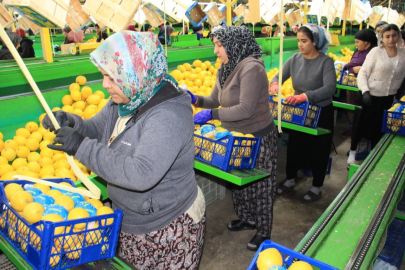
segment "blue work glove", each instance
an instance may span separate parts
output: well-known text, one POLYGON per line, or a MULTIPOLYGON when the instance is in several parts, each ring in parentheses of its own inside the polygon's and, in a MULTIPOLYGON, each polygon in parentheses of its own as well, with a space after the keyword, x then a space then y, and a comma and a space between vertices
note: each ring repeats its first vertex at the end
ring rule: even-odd
MULTIPOLYGON (((59 111, 53 112, 53 113, 56 119, 60 126, 61 127, 67 126, 70 127, 74 127, 75 123, 75 121, 74 117, 70 114, 62 110, 57 110, 59 111)), ((50 131, 55 131, 55 129, 48 115, 45 115, 45 116, 42 121, 42 124, 45 129, 50 129, 50 131)))
POLYGON ((197 100, 197 96, 192 93, 188 90, 185 91, 190 95, 191 99, 191 104, 195 104, 197 100))
POLYGON ((371 96, 369 91, 367 91, 363 93, 363 103, 368 106, 371 106, 372 102, 371 96))
POLYGON ((197 123, 204 123, 213 119, 212 116, 212 110, 203 110, 194 115, 194 122, 197 123))
POLYGON ((70 155, 73 156, 75 155, 78 149, 85 138, 85 137, 74 129, 70 127, 65 126, 55 131, 56 138, 55 136, 54 141, 54 142, 61 145, 55 145, 51 144, 47 145, 47 147, 54 150, 61 151, 65 152, 70 155))

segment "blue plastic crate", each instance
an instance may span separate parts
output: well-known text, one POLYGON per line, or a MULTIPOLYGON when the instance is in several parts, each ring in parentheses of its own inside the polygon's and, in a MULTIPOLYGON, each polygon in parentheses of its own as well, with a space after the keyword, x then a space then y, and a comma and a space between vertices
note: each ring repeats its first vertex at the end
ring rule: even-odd
POLYGON ((405 248, 405 221, 397 218, 395 218, 389 226, 388 228, 386 241, 384 247, 379 256, 379 258, 392 265, 400 269, 405 248))
POLYGON ((194 135, 195 149, 195 158, 202 161, 220 168, 221 170, 226 171, 234 169, 253 169, 260 149, 261 138, 255 138, 237 137, 229 135, 218 140, 209 139, 199 135, 194 135))
POLYGON ((348 70, 344 70, 342 69, 340 78, 338 84, 343 85, 349 86, 352 87, 357 87, 357 77, 353 74, 354 75, 349 75, 349 71, 348 70))
POLYGON ((299 260, 304 261, 310 264, 315 267, 317 267, 322 270, 335 270, 339 269, 329 265, 307 256, 269 240, 265 240, 260 246, 255 255, 247 270, 256 270, 257 268, 256 263, 260 252, 266 249, 271 248, 276 248, 282 255, 284 263, 283 267, 290 267, 294 260, 299 260))
POLYGON ((384 117, 382 127, 382 131, 388 133, 398 134, 405 135, 405 113, 394 112, 390 112, 386 110, 384 112, 384 117))
MULTIPOLYGON (((5 196, 4 187, 11 183, 17 183, 24 187, 31 186, 33 182, 22 181, 5 181, 0 183, 0 233, 15 250, 30 264, 32 268, 44 270, 51 269, 65 269, 102 259, 113 258, 115 255, 123 213, 119 210, 115 210, 113 214, 92 217, 81 219, 58 222, 41 221, 32 225, 25 221, 19 213, 10 206, 5 196), (74 224, 85 223, 86 225, 85 230, 74 231, 74 224), (114 223, 108 225, 106 221, 112 218, 114 223), (61 231, 61 234, 55 234, 55 230, 61 231), (94 226, 98 223, 98 227, 94 226)), ((69 179, 45 179, 56 183, 69 182, 74 186, 73 182, 69 179)))
MULTIPOLYGON (((294 105, 287 104, 281 103, 281 115, 282 121, 288 122, 312 128, 317 128, 318 122, 322 107, 311 103, 307 101, 294 105)), ((274 96, 269 96, 269 104, 271 113, 274 119, 278 119, 278 109, 277 111, 278 102, 275 102, 273 99, 274 96)))

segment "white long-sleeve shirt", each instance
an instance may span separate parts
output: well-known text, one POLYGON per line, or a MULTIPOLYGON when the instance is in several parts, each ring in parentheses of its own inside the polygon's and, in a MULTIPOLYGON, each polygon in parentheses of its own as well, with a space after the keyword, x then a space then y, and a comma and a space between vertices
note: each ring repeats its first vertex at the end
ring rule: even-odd
POLYGON ((397 59, 389 57, 384 47, 376 47, 371 50, 367 56, 365 61, 359 72, 357 79, 358 81, 358 87, 363 93, 370 90, 370 94, 374 96, 387 96, 396 94, 402 83, 405 77, 405 48, 398 48, 397 59))

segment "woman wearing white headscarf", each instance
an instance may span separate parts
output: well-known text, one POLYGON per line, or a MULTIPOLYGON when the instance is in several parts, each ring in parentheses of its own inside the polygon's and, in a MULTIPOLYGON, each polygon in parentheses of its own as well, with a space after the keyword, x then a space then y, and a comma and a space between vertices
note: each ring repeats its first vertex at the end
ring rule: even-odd
MULTIPOLYGON (((333 60, 324 54, 328 51, 328 45, 330 41, 330 37, 325 28, 312 24, 308 24, 301 27, 297 33, 298 45, 300 52, 295 54, 287 60, 283 67, 282 82, 291 77, 296 94, 285 99, 285 102, 293 105, 307 101, 314 103, 322 107, 321 113, 317 126, 329 130, 329 134, 317 136, 290 130, 287 154, 287 160, 286 169, 287 179, 277 190, 277 194, 284 194, 293 191, 298 170, 303 168, 312 170, 313 176, 313 185, 309 191, 302 197, 306 201, 314 201, 320 198, 322 193, 320 189, 323 184, 327 168, 332 143, 334 115, 332 101, 332 97, 336 89, 336 75, 333 60)), ((278 74, 273 79, 269 89, 272 94, 278 92, 278 74)))

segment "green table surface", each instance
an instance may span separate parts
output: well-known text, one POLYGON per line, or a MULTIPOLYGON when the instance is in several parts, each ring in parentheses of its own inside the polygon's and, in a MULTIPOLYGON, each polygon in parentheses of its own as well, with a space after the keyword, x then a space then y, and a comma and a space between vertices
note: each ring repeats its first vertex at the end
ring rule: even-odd
MULTIPOLYGON (((317 136, 326 134, 330 133, 330 131, 326 129, 320 128, 315 129, 290 123, 281 121, 281 127, 284 128, 293 130, 301 132, 306 133, 317 136)), ((274 120, 274 121, 277 127, 279 124, 278 120, 274 120)))
POLYGON ((356 87, 354 87, 343 85, 338 84, 337 83, 336 88, 346 90, 354 91, 356 92, 360 90, 356 87))

